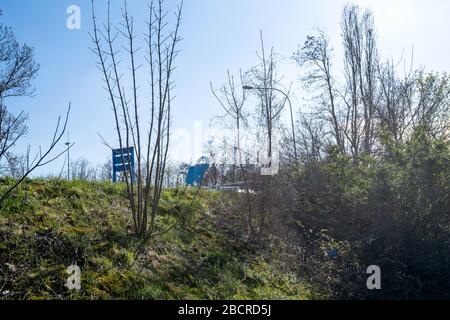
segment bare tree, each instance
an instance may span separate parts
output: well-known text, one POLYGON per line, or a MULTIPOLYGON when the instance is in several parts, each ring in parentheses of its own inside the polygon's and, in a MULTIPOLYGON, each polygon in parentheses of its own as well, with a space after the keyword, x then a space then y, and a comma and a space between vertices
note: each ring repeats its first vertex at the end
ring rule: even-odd
MULTIPOLYGON (((69 105, 65 118, 62 123, 62 118, 58 116, 56 127, 50 144, 47 149, 42 150, 41 146, 35 156, 31 162, 29 160, 29 148, 27 154, 27 169, 25 173, 10 187, 0 197, 0 208, 3 203, 16 188, 33 172, 37 169, 46 165, 54 161, 60 157, 65 153, 67 149, 54 155, 53 151, 54 151, 58 144, 61 140, 66 130, 70 112, 70 107, 69 105)), ((73 144, 69 146, 69 148, 73 146, 73 144)))
MULTIPOLYGON (((449 128, 448 121, 443 120, 449 111, 448 103, 448 76, 444 74, 427 74, 420 70, 412 71, 412 58, 410 68, 403 76, 396 70, 403 58, 396 64, 389 60, 384 63, 380 63, 376 40, 373 13, 369 10, 363 10, 355 5, 346 5, 343 10, 341 26, 344 51, 344 69, 345 81, 341 85, 332 77, 331 66, 332 50, 327 35, 319 29, 317 35, 308 37, 303 47, 294 54, 294 60, 301 66, 305 67, 307 72, 302 80, 308 89, 315 93, 314 100, 319 102, 319 107, 315 109, 312 115, 314 117, 303 123, 305 130, 314 129, 310 124, 325 120, 325 133, 329 133, 342 152, 348 153, 356 160, 362 155, 374 155, 380 143, 380 130, 392 137, 394 141, 399 142, 410 136, 417 127, 426 127, 435 134, 448 132, 449 128)), ((301 133, 303 140, 308 136, 301 133)))
POLYGON ((247 201, 247 225, 249 234, 253 233, 252 216, 252 199, 249 184, 249 175, 244 165, 243 152, 241 142, 241 132, 242 128, 247 126, 247 118, 244 112, 244 104, 246 100, 246 93, 244 89, 242 89, 245 83, 242 72, 240 71, 239 76, 240 82, 236 85, 234 77, 229 70, 227 72, 228 82, 222 86, 219 90, 215 90, 211 82, 210 84, 212 93, 215 97, 226 113, 226 117, 230 118, 233 123, 234 121, 234 127, 236 134, 236 147, 238 154, 238 160, 242 177, 243 177, 247 201))
POLYGON ((15 189, 33 172, 37 169, 59 158, 64 152, 54 155, 53 152, 61 139, 66 129, 70 111, 70 105, 66 114, 64 122, 61 122, 61 117, 58 118, 55 131, 49 147, 43 151, 41 146, 32 161, 30 158, 30 147, 28 147, 27 154, 23 157, 12 154, 11 149, 16 143, 21 138, 26 134, 28 129, 26 125, 27 116, 22 112, 17 116, 14 115, 7 110, 6 103, 7 98, 32 95, 34 91, 32 83, 37 74, 39 69, 39 65, 35 63, 33 56, 33 49, 25 44, 20 45, 15 38, 14 34, 10 28, 0 24, 0 162, 6 159, 12 171, 13 176, 18 180, 4 192, 0 197, 0 207, 15 189))
POLYGON ((33 49, 25 44, 22 45, 18 43, 11 28, 0 24, 0 103, 3 107, 3 101, 5 98, 17 96, 24 96, 32 94, 34 90, 32 86, 32 81, 36 76, 40 66, 34 62, 33 55, 33 49))
POLYGON ((446 74, 419 72, 415 84, 415 97, 413 100, 414 106, 410 111, 410 122, 413 130, 419 127, 425 127, 429 132, 435 136, 448 136, 450 127, 449 119, 450 115, 450 77, 446 74))
POLYGON ((340 117, 339 116, 339 106, 337 102, 337 94, 335 86, 335 81, 331 72, 332 65, 331 61, 332 57, 332 50, 328 37, 324 31, 318 29, 318 36, 308 36, 302 48, 295 53, 293 58, 299 65, 307 68, 307 74, 301 79, 309 89, 317 90, 318 94, 314 99, 319 102, 320 108, 317 112, 319 117, 329 123, 333 137, 341 152, 345 152, 345 148, 340 117))
POLYGON ((73 162, 71 162, 70 166, 71 170, 70 171, 72 179, 72 180, 76 180, 93 181, 97 180, 97 169, 94 167, 90 165, 89 161, 83 158, 81 158, 73 162))
MULTIPOLYGON (((103 75, 115 118, 118 141, 121 149, 135 146, 137 167, 135 173, 131 171, 131 166, 125 174, 128 195, 133 218, 135 234, 143 238, 156 232, 155 219, 163 185, 170 139, 172 94, 174 83, 172 78, 175 67, 174 62, 179 52, 178 47, 181 40, 179 33, 181 21, 182 5, 177 9, 175 26, 172 31, 168 30, 167 13, 163 8, 163 0, 158 0, 155 5, 152 1, 149 10, 148 32, 145 36, 148 48, 146 56, 149 66, 151 100, 148 109, 150 117, 144 121, 148 126, 147 131, 143 130, 139 97, 139 89, 137 83, 137 72, 140 68, 136 54, 138 50, 134 28, 134 19, 129 14, 126 0, 122 11, 122 22, 120 27, 113 29, 110 19, 110 2, 108 2, 108 15, 107 22, 101 31, 98 26, 94 10, 94 4, 92 0, 92 11, 93 29, 92 38, 94 46, 93 50, 98 58, 98 66, 103 75), (122 74, 119 70, 119 51, 115 49, 116 41, 119 36, 124 40, 124 47, 128 57, 131 83, 131 99, 127 100, 127 91, 123 85, 122 74)), ((126 163, 124 156, 122 153, 122 163, 126 163)))
POLYGON ((345 82, 343 86, 337 85, 332 73, 332 48, 325 32, 319 29, 316 36, 308 36, 304 46, 294 54, 294 59, 299 65, 307 68, 307 73, 302 79, 304 83, 316 93, 315 100, 319 101, 320 107, 315 112, 319 119, 325 120, 328 124, 335 143, 343 153, 348 152, 356 159, 362 153, 371 155, 376 136, 376 110, 379 99, 379 80, 378 75, 379 63, 373 15, 370 10, 362 11, 357 5, 346 5, 343 10, 341 26, 344 54, 344 68, 345 82))
POLYGON ((101 165, 98 171, 99 171, 99 179, 102 181, 112 181, 112 170, 113 170, 112 166, 112 162, 109 158, 103 165, 101 165))
POLYGON ((378 60, 378 55, 376 45, 376 37, 373 20, 372 12, 368 10, 362 13, 360 8, 356 5, 346 5, 343 10, 341 26, 345 57, 344 61, 346 82, 345 92, 342 96, 347 108, 345 127, 344 133, 349 142, 351 153, 353 157, 357 158, 361 153, 370 154, 374 140, 374 116, 377 90, 376 75, 378 60))
MULTIPOLYGON (((280 80, 277 74, 277 64, 276 55, 272 47, 267 53, 264 43, 262 31, 260 32, 261 50, 257 55, 259 63, 248 72, 249 81, 258 98, 257 112, 258 122, 264 131, 265 137, 265 146, 267 150, 267 158, 269 166, 273 165, 274 156, 273 152, 274 146, 279 141, 274 141, 276 135, 275 131, 280 118, 280 115, 286 103, 288 96, 279 97, 281 91, 275 88, 280 87, 280 80)), ((272 186, 273 180, 271 175, 267 175, 263 177, 262 186, 263 191, 260 212, 260 220, 259 231, 261 234, 268 225, 266 218, 273 219, 273 195, 272 186)))
POLYGON ((4 170, 2 170, 2 174, 10 176, 14 178, 19 178, 23 176, 29 170, 30 166, 30 150, 31 146, 30 145, 27 147, 27 151, 25 155, 16 155, 9 153, 5 156, 7 163, 7 168, 4 170))
POLYGON ((10 152, 12 147, 14 146, 19 139, 26 135, 28 128, 25 123, 28 117, 22 112, 17 117, 10 113, 5 106, 0 106, 0 159, 13 157, 13 154, 10 152))
POLYGON ((305 115, 299 120, 299 128, 300 126, 299 134, 303 159, 305 163, 319 163, 322 159, 322 153, 327 145, 329 145, 326 140, 326 134, 324 129, 324 125, 322 120, 309 117, 305 115))
POLYGON ((8 98, 14 97, 31 95, 35 89, 32 86, 32 81, 38 73, 39 67, 35 62, 33 58, 33 49, 25 44, 22 45, 18 43, 11 28, 0 24, 0 161, 7 159, 11 162, 16 157, 11 153, 11 149, 16 143, 21 138, 26 134, 28 129, 26 125, 27 115, 22 112, 17 116, 11 113, 7 108, 6 103, 8 98))
POLYGON ((267 53, 264 44, 263 36, 261 30, 260 34, 261 46, 261 51, 258 55, 259 63, 249 71, 249 79, 253 86, 258 89, 256 92, 259 99, 258 110, 258 116, 261 123, 265 130, 267 141, 267 156, 270 162, 272 156, 274 130, 287 99, 284 96, 281 100, 278 96, 279 92, 274 90, 280 83, 277 73, 277 66, 276 55, 272 47, 269 53, 267 53))
POLYGON ((378 75, 380 86, 380 102, 376 109, 376 114, 381 130, 385 131, 396 142, 402 141, 404 136, 407 132, 408 124, 409 112, 412 105, 412 100, 417 74, 413 73, 408 74, 401 78, 397 74, 394 63, 391 60, 386 62, 378 67, 378 75))
POLYGON ((448 120, 450 109, 449 93, 450 95, 449 77, 447 74, 431 73, 426 73, 422 70, 413 71, 411 70, 403 76, 399 76, 395 65, 391 60, 379 66, 378 73, 380 85, 380 102, 376 108, 376 115, 381 128, 386 133, 397 143, 409 138, 416 129, 420 127, 426 128, 433 136, 441 136, 449 133, 449 125, 448 120))
POLYGON ((376 34, 373 15, 371 11, 368 10, 363 14, 361 23, 363 27, 363 37, 364 41, 363 50, 363 57, 362 73, 360 77, 360 93, 362 97, 364 112, 364 137, 363 148, 365 154, 371 154, 373 146, 375 142, 375 111, 378 100, 378 79, 376 74, 379 63, 378 52, 376 41, 376 34))

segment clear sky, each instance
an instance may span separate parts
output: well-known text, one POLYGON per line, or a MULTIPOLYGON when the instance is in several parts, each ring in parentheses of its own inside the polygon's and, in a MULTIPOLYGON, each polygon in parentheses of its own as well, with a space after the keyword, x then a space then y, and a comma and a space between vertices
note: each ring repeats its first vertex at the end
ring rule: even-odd
MULTIPOLYGON (((210 80, 217 85, 223 82, 228 68, 236 72, 241 67, 244 71, 256 63, 256 51, 259 47, 259 30, 263 30, 266 44, 275 48, 282 58, 281 72, 285 75, 286 87, 294 80, 295 92, 294 103, 296 109, 301 107, 301 89, 298 82, 299 70, 288 59, 317 25, 329 32, 335 51, 336 73, 340 74, 339 64, 342 60, 339 24, 342 7, 349 1, 336 0, 185 0, 182 33, 184 40, 181 45, 182 51, 177 62, 174 110, 174 127, 192 131, 196 122, 201 122, 206 129, 212 117, 222 112, 208 89, 210 80)), ((114 122, 106 92, 102 88, 101 75, 95 66, 95 57, 89 49, 91 44, 88 32, 92 29, 90 0, 0 0, 0 8, 3 12, 2 22, 12 27, 18 39, 34 47, 36 61, 42 66, 35 84, 37 90, 34 97, 9 100, 8 104, 15 113, 23 110, 29 114, 30 133, 16 148, 16 152, 25 152, 27 144, 31 144, 36 152, 40 143, 45 147, 51 137, 58 114, 64 114, 70 100, 73 108, 69 127, 71 140, 77 143, 71 153, 73 158, 84 157, 94 164, 103 163, 110 155, 110 150, 101 143, 98 133, 115 145, 114 122), (69 5, 78 5, 81 9, 81 30, 67 30, 66 25, 67 15, 66 10, 69 5)), ((400 58, 403 51, 409 55, 413 46, 415 66, 423 65, 430 70, 448 71, 450 67, 450 26, 449 20, 450 0, 361 0, 353 2, 365 7, 370 7, 374 12, 382 58, 400 58)), ((147 13, 147 0, 129 0, 130 12, 135 16, 138 32, 144 32, 147 13)), ((107 0, 96 0, 97 16, 101 20, 105 14, 107 0)), ((41 173, 58 172, 63 164, 63 159, 45 168, 41 173)), ((113 19, 120 19, 121 0, 113 0, 113 19)), ((175 11, 177 0, 167 0, 168 10, 175 11)), ((200 154, 185 154, 185 160, 195 160, 200 154)), ((141 89, 146 86, 145 77, 140 77, 141 89)))

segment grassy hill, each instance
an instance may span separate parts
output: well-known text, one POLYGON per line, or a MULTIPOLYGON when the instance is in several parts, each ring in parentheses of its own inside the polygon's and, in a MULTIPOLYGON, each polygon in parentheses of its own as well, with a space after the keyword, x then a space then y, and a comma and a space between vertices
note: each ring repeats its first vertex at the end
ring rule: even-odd
MULTIPOLYGON (((307 299, 312 297, 306 284, 276 263, 276 248, 260 252, 233 235, 218 207, 221 201, 221 194, 202 190, 191 209, 189 205, 193 198, 194 190, 166 190, 161 201, 158 223, 161 229, 171 225, 179 218, 180 223, 171 231, 147 243, 138 251, 140 242, 132 236, 130 226, 130 215, 123 185, 118 184, 77 181, 72 182, 53 180, 29 180, 16 190, 0 211, 0 299, 307 299), (68 290, 65 286, 68 275, 65 270, 72 264, 77 264, 82 270, 82 289, 78 292, 68 290)), ((12 180, 3 180, 0 184, 1 191, 11 184, 12 180)))

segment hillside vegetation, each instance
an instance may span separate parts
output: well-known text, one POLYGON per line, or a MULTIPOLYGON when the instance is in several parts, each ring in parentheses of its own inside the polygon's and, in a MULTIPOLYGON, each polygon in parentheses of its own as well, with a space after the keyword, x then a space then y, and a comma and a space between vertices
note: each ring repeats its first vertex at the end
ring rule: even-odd
MULTIPOLYGON (((277 263, 278 248, 271 246, 263 250, 257 250, 243 240, 234 236, 229 223, 215 210, 223 203, 221 194, 202 190, 191 207, 190 205, 196 190, 166 190, 161 201, 158 225, 161 230, 172 226, 178 219, 179 223, 171 230, 143 245, 132 234, 124 185, 96 182, 47 180, 28 180, 6 201, 0 213, 0 299, 268 299, 305 299, 313 297, 306 285, 291 272, 277 263), (81 291, 70 291, 65 286, 68 276, 66 268, 75 263, 82 270, 81 291)), ((13 180, 2 180, 1 190, 12 184, 13 180)))

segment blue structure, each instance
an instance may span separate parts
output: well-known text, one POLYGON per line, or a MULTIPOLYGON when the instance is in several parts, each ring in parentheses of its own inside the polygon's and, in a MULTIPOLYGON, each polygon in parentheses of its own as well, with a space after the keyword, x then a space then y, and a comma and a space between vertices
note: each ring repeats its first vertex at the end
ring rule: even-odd
POLYGON ((134 167, 135 169, 134 162, 135 162, 134 157, 134 147, 129 147, 131 148, 117 149, 112 151, 112 156, 113 178, 113 182, 116 183, 117 181, 117 173, 122 172, 129 171, 131 166, 131 182, 134 183, 134 167))
POLYGON ((338 255, 338 251, 334 248, 332 249, 328 252, 329 257, 332 258, 336 258, 338 255))
POLYGON ((208 169, 209 169, 208 158, 206 157, 201 157, 197 163, 197 164, 188 168, 188 170, 186 178, 186 184, 190 186, 197 185, 201 185, 205 174, 208 169))

